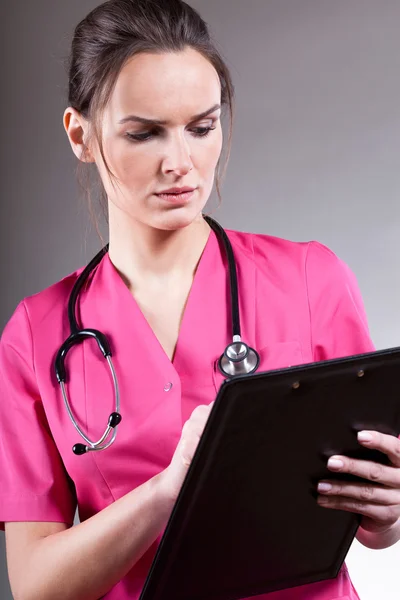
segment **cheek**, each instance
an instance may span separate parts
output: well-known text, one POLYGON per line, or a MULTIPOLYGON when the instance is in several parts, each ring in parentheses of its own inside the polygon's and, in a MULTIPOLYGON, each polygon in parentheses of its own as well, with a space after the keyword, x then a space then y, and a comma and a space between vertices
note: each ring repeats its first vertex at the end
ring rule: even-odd
POLYGON ((154 176, 154 171, 156 167, 156 161, 155 156, 143 149, 135 152, 135 149, 126 143, 125 147, 121 147, 114 151, 112 159, 116 176, 121 180, 122 184, 129 184, 129 188, 136 187, 142 187, 143 183, 147 181, 154 176))
MULTIPOLYGON (((145 183, 154 176, 154 172, 156 161, 153 153, 143 148, 137 149, 128 142, 119 140, 117 142, 113 140, 104 141, 104 152, 109 168, 118 180, 121 186, 128 186, 130 190, 137 188, 142 188, 145 183)), ((99 170, 108 193, 114 194, 112 184, 108 182, 108 176, 105 165, 100 161, 95 161, 100 165, 99 170)))
POLYGON ((209 144, 206 144, 201 150, 201 156, 199 155, 201 162, 197 167, 205 173, 213 174, 221 154, 222 148, 222 136, 221 134, 210 140, 209 144))

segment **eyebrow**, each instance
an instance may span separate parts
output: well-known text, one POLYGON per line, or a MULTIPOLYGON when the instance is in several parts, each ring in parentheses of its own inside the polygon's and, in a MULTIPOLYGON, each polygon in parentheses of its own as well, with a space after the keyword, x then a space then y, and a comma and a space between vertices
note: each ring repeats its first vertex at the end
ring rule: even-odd
MULTIPOLYGON (((130 115, 118 121, 118 124, 123 124, 130 121, 137 122, 149 125, 168 125, 168 121, 156 120, 146 118, 134 115, 130 115)), ((216 104, 209 109, 197 115, 193 116, 190 120, 190 122, 198 120, 203 118, 207 116, 211 113, 220 108, 221 108, 221 104, 216 104)))

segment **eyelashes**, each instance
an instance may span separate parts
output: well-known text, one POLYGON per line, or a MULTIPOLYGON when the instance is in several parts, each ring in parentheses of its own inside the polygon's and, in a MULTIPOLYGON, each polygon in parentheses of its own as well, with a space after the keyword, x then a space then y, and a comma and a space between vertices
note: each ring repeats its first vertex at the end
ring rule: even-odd
MULTIPOLYGON (((131 141, 136 142, 144 142, 148 141, 154 137, 156 137, 161 134, 157 131, 153 132, 146 132, 141 134, 137 134, 125 133, 126 137, 131 141)), ((217 128, 215 127, 199 127, 191 130, 193 133, 194 137, 201 138, 205 138, 209 136, 211 132, 217 128)))

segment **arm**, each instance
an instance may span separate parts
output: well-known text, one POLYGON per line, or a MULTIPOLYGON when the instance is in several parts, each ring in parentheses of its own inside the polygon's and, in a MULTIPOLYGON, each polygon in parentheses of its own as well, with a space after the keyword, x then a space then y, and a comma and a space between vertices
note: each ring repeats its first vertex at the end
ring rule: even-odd
POLYGON ((96 600, 109 591, 134 565, 157 538, 167 522, 192 459, 212 407, 213 403, 206 406, 197 406, 183 428, 182 434, 170 464, 165 470, 84 522, 71 528, 59 523, 6 523, 7 555, 11 585, 16 600, 54 600, 96 600), (24 571, 24 579, 19 581, 19 574, 24 571))
POLYGON ((22 302, 4 330, 0 345, 0 525, 5 522, 7 559, 11 586, 16 600, 96 600, 110 590, 135 564, 156 540, 167 522, 212 406, 197 407, 183 427, 182 434, 170 464, 165 470, 80 524, 71 528, 76 504, 76 497, 49 427, 37 384, 33 359, 32 340, 27 312, 22 302))
MULTIPOLYGON (((355 276, 346 264, 325 246, 314 242, 309 245, 306 263, 306 274, 309 305, 311 338, 313 357, 315 361, 341 357, 375 351, 369 332, 365 310, 355 276)), ((375 465, 361 461, 354 461, 341 456, 344 466, 333 471, 350 472, 370 480, 370 483, 350 486, 331 481, 325 481, 333 486, 329 491, 318 489, 322 495, 318 500, 324 507, 350 511, 362 514, 363 518, 356 537, 364 545, 370 548, 385 548, 394 544, 400 539, 400 441, 391 436, 383 436, 376 432, 371 432, 374 440, 360 444, 378 449, 390 456, 393 466, 385 473, 386 481, 380 482, 377 478, 375 465), (388 488, 382 490, 382 485, 388 488)))
POLYGON ((369 532, 364 529, 360 527, 356 536, 357 540, 362 544, 367 547, 371 549, 383 549, 392 546, 400 540, 400 521, 398 521, 385 532, 378 533, 374 532, 369 532))
POLYGON ((66 524, 43 522, 10 522, 5 525, 8 569, 12 591, 16 600, 52 599, 67 600, 96 600, 110 590, 136 563, 156 539, 167 522, 173 506, 172 500, 163 490, 162 479, 166 476, 163 472, 85 521, 68 529, 66 524))

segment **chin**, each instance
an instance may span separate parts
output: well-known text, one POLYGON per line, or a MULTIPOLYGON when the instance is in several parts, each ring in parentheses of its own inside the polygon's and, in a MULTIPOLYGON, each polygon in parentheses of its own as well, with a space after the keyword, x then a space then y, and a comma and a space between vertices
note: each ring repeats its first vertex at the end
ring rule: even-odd
POLYGON ((153 226, 153 227, 167 231, 172 231, 185 228, 190 225, 195 221, 201 222, 201 215, 204 208, 203 206, 198 207, 186 206, 167 210, 169 211, 163 211, 149 219, 149 225, 153 226))

